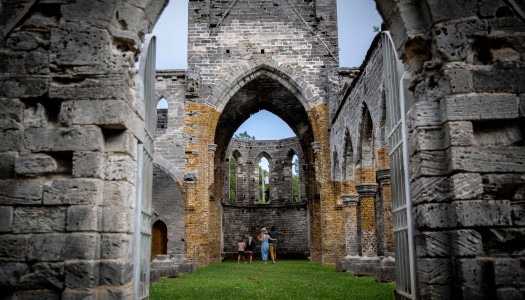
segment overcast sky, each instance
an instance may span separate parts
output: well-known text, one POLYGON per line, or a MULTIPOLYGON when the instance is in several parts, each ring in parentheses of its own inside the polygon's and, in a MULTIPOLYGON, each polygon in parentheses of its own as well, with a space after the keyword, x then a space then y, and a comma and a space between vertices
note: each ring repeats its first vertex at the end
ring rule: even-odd
MULTIPOLYGON (((377 33, 373 31, 374 26, 380 27, 381 19, 375 8, 375 2, 371 0, 338 0, 338 18, 340 67, 355 67, 360 66, 373 39, 377 33)), ((187 69, 187 8, 188 0, 171 0, 155 26, 153 32, 157 37, 157 60, 156 65, 157 69, 187 69)), ((278 117, 267 111, 262 111, 254 115, 239 127, 237 133, 246 131, 259 140, 275 140, 295 136, 292 130, 278 117)))

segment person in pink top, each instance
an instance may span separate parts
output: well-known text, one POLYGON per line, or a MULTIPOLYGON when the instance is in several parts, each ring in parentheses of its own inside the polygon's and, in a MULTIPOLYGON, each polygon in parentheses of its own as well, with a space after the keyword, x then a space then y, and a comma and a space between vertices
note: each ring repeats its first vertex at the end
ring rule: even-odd
POLYGON ((246 264, 245 255, 244 257, 244 252, 246 247, 245 243, 244 243, 242 238, 240 238, 238 244, 237 243, 238 251, 238 264, 240 264, 240 261, 241 255, 245 264, 246 264))

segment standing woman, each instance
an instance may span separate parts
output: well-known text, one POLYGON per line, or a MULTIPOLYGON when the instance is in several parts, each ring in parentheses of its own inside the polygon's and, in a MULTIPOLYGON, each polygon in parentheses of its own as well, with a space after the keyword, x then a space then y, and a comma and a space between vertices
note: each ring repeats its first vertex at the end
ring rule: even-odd
POLYGON ((249 258, 249 262, 251 265, 252 261, 252 258, 253 252, 255 245, 255 243, 252 237, 253 236, 249 236, 248 242, 246 244, 246 254, 247 254, 249 258))
POLYGON ((258 237, 258 239, 262 242, 261 247, 261 251, 262 259, 264 262, 264 264, 267 264, 268 257, 269 251, 269 246, 268 239, 273 240, 268 234, 266 228, 262 228, 261 233, 258 237))

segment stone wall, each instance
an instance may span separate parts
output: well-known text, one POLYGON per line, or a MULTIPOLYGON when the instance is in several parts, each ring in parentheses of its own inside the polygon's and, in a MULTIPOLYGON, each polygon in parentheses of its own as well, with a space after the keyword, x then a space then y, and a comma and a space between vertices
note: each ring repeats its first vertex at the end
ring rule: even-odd
POLYGON ((184 212, 184 200, 177 182, 167 173, 158 167, 154 167, 153 174, 153 190, 152 207, 158 215, 153 215, 152 224, 159 220, 163 221, 167 227, 167 236, 168 240, 167 245, 167 254, 185 254, 184 231, 185 233, 184 212))

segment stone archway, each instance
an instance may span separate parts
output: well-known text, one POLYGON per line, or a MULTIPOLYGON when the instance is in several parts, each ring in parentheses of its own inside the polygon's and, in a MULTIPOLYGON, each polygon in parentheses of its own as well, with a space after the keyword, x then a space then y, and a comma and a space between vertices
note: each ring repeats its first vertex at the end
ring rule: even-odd
POLYGON ((161 220, 157 220, 152 227, 152 233, 151 260, 155 259, 156 255, 167 254, 168 233, 168 229, 165 223, 161 220))

